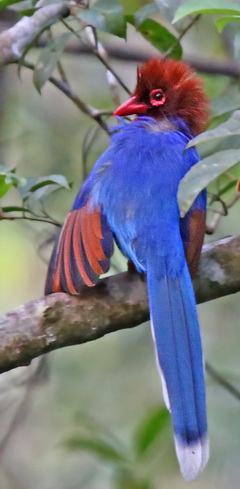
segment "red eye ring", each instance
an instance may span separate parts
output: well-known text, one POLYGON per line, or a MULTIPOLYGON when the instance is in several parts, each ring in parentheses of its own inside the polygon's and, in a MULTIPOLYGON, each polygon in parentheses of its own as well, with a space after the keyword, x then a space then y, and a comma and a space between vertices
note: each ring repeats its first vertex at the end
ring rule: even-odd
POLYGON ((155 89, 151 91, 150 96, 150 102, 152 106, 160 106, 164 104, 166 100, 166 98, 162 90, 163 89, 155 89))

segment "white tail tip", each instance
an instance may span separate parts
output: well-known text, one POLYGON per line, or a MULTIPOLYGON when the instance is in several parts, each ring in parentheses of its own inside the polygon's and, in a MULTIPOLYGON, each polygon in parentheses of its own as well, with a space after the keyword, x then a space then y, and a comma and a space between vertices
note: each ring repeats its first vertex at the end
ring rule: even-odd
POLYGON ((187 481, 191 481, 195 479, 200 475, 207 463, 209 456, 209 441, 206 435, 205 437, 196 442, 187 445, 175 437, 175 444, 176 452, 178 459, 182 475, 187 481))

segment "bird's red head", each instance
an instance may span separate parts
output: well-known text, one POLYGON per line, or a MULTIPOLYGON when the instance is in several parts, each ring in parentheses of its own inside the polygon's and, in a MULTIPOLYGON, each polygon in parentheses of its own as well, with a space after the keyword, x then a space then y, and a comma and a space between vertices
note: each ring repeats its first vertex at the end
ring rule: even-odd
POLYGON ((158 119, 167 119, 176 116, 181 118, 188 126, 194 136, 203 131, 206 126, 208 121, 209 103, 204 91, 202 81, 190 67, 182 61, 153 59, 141 66, 138 70, 137 85, 133 96, 128 101, 124 103, 115 111, 114 115, 124 116, 134 114, 143 114, 158 119))

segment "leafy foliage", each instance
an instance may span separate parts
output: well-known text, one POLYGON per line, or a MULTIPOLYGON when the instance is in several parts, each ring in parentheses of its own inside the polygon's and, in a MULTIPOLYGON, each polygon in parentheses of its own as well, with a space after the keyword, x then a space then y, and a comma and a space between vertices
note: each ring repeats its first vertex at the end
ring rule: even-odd
POLYGON ((11 5, 18 3, 19 3, 23 0, 1 0, 0 4, 0 8, 2 9, 6 8, 11 5))
POLYGON ((144 456, 147 452, 161 435, 163 431, 168 424, 169 418, 169 414, 166 408, 158 408, 149 413, 143 421, 139 425, 136 431, 135 436, 135 446, 136 452, 138 456, 144 456))
POLYGON ((83 426, 81 427, 84 434, 73 435, 63 444, 67 450, 83 450, 89 452, 94 456, 107 462, 113 470, 114 476, 114 486, 117 489, 151 489, 153 485, 144 477, 139 475, 139 467, 147 461, 150 452, 157 444, 163 442, 164 432, 169 426, 170 417, 166 408, 157 408, 147 413, 143 419, 139 422, 133 434, 130 449, 123 447, 120 441, 105 427, 98 424, 96 420, 86 419, 85 415, 81 416, 83 426))
POLYGON ((201 0, 201 3, 197 0, 191 0, 188 2, 186 2, 177 9, 173 22, 174 23, 185 17, 189 15, 198 14, 213 14, 234 16, 240 14, 240 5, 236 2, 225 0, 201 0))
MULTIPOLYGON (((69 26, 70 31, 50 35, 48 41, 38 57, 33 72, 33 82, 39 93, 47 81, 57 69, 66 86, 71 99, 71 90, 62 70, 60 63, 64 50, 72 36, 76 34, 79 39, 86 43, 85 26, 93 26, 96 44, 98 37, 98 30, 114 36, 126 38, 127 23, 133 25, 137 32, 159 51, 165 55, 178 59, 182 58, 181 30, 177 36, 166 21, 162 21, 162 11, 166 12, 167 3, 160 0, 154 2, 138 0, 130 3, 123 0, 98 0, 93 3, 81 1, 72 13, 75 21, 74 27, 69 26), (79 29, 75 26, 79 23, 79 29)), ((240 108, 238 89, 231 88, 213 102, 213 122, 214 126, 197 137, 189 143, 188 147, 202 143, 207 150, 207 155, 186 175, 179 188, 179 202, 182 214, 186 212, 196 196, 205 186, 218 182, 220 177, 237 164, 239 160, 239 147, 235 139, 233 150, 229 141, 240 135, 240 110, 235 110, 240 108), (228 120, 224 121, 227 116, 231 116, 228 120)), ((61 188, 69 188, 68 184, 64 178, 59 175, 24 180, 16 176, 15 170, 3 170, 0 174, 0 198, 4 197, 13 185, 18 188, 22 199, 22 209, 27 208, 29 212, 37 212, 42 209, 43 201, 51 192, 61 188)), ((174 24, 188 16, 201 14, 218 16, 211 20, 216 23, 219 33, 230 22, 238 22, 240 18, 240 7, 238 3, 226 0, 192 0, 179 5, 179 1, 174 2, 175 11, 174 24)), ((225 183, 225 187, 234 194, 234 177, 225 183)), ((22 5, 24 9, 38 6, 34 0, 29 0, 22 5)), ((2 0, 1 8, 12 7, 12 0, 2 0)), ((31 43, 24 51, 24 57, 32 47, 31 43)), ((51 24, 59 22, 57 18, 49 23, 48 29, 50 30, 51 24)), ((48 5, 53 0, 44 0, 43 5, 48 5)), ((78 107, 83 107, 84 103, 77 101, 78 107)), ((16 210, 18 206, 6 206, 16 210)), ((104 55, 103 63, 107 63, 104 55)), ((99 53, 100 59, 103 55, 99 53)))
POLYGON ((26 179, 17 176, 15 172, 16 170, 15 168, 11 169, 9 169, 6 167, 2 165, 0 165, 0 199, 9 191, 12 186, 16 187, 20 187, 26 184, 26 179))
MULTIPOLYGON (((0 166, 0 199, 4 197, 11 188, 14 187, 18 189, 19 195, 23 205, 2 206, 0 211, 6 214, 14 212, 20 213, 23 217, 27 213, 38 218, 48 219, 49 217, 44 208, 44 203, 47 196, 58 190, 64 189, 69 190, 71 186, 63 175, 51 175, 47 177, 19 177, 15 174, 16 169, 9 170, 2 166, 0 166)), ((52 222, 57 225, 58 223, 53 218, 52 222)))
POLYGON ((173 58, 177 59, 181 59, 182 55, 182 49, 180 44, 174 35, 167 29, 162 25, 155 21, 151 19, 145 19, 144 21, 137 25, 137 30, 142 34, 144 38, 151 42, 151 44, 161 52, 168 52, 171 56, 173 58))
POLYGON ((188 143, 187 148, 216 139, 226 138, 227 137, 240 134, 240 111, 235 111, 232 115, 228 121, 221 124, 215 128, 202 133, 193 139, 188 143))
POLYGON ((228 115, 240 108, 240 105, 239 90, 238 86, 232 86, 230 90, 218 97, 212 101, 212 112, 213 120, 222 116, 228 115))
POLYGON ((80 436, 76 436, 69 439, 66 445, 66 447, 72 450, 83 450, 88 451, 94 455, 104 459, 108 462, 113 463, 121 464, 121 463, 125 462, 124 456, 113 446, 106 442, 100 439, 95 438, 93 439, 85 438, 80 436))
POLYGON ((88 24, 96 28, 117 36, 125 38, 126 36, 126 24, 123 13, 123 8, 121 4, 116 0, 113 2, 110 0, 98 0, 91 9, 87 9, 78 14, 78 17, 84 21, 88 26, 88 24))
POLYGON ((71 36, 69 33, 65 33, 60 36, 50 41, 47 45, 42 51, 36 63, 35 68, 33 74, 33 81, 35 86, 40 94, 42 88, 51 75, 55 68, 61 56, 68 41, 71 36))
POLYGON ((234 16, 220 17, 215 20, 215 24, 219 32, 221 33, 225 26, 230 23, 240 22, 240 16, 236 15, 237 16, 233 15, 234 16))
MULTIPOLYGON (((237 164, 240 160, 240 150, 234 149, 227 149, 213 154, 203 159, 198 163, 189 171, 180 184, 178 195, 179 204, 183 216, 188 210, 200 191, 209 185, 227 171, 237 164)), ((212 141, 216 139, 224 139, 231 136, 240 134, 240 111, 235 111, 227 122, 222 123, 215 128, 207 131, 197 136, 188 143, 187 148, 212 141)), ((234 183, 232 186, 230 181, 227 190, 234 188, 234 183)))
POLYGON ((179 187, 178 198, 181 214, 184 215, 188 210, 195 199, 202 189, 206 187, 221 175, 234 166, 240 161, 240 150, 236 150, 232 149, 219 152, 205 158, 192 167, 182 180, 179 187))

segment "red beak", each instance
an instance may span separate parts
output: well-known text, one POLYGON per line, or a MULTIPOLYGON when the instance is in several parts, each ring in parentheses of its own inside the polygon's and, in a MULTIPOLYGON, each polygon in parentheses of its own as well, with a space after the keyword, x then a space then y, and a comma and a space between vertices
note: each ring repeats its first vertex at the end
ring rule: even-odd
POLYGON ((132 97, 117 108, 113 115, 116 116, 125 116, 135 114, 142 114, 147 112, 148 106, 145 104, 141 103, 137 103, 137 98, 138 97, 134 96, 132 97))

